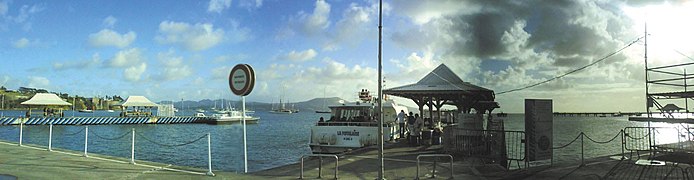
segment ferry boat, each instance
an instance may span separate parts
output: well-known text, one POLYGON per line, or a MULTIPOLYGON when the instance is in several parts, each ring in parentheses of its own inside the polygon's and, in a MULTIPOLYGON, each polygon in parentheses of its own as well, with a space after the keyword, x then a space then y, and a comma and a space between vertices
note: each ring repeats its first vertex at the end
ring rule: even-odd
MULTIPOLYGON (((241 123, 242 121, 242 117, 245 117, 246 123, 252 123, 254 124, 258 122, 260 118, 258 117, 249 116, 249 115, 242 116, 243 112, 236 110, 229 110, 224 113, 218 114, 213 114, 207 119, 207 123, 210 124, 222 124, 241 123)), ((208 117, 203 113, 196 113, 196 117, 208 117)))
MULTIPOLYGON (((328 106, 331 110, 331 116, 326 122, 317 122, 311 129, 311 136, 309 145, 313 153, 318 154, 333 154, 378 144, 378 116, 376 109, 378 106, 376 101, 369 95, 367 90, 362 90, 359 94, 360 98, 359 101, 351 103, 344 103, 334 106, 328 106)), ((384 131, 384 140, 392 140, 398 138, 396 118, 395 118, 400 110, 408 111, 406 107, 397 105, 394 101, 384 98, 383 104, 384 118, 384 126, 382 127, 384 131)))

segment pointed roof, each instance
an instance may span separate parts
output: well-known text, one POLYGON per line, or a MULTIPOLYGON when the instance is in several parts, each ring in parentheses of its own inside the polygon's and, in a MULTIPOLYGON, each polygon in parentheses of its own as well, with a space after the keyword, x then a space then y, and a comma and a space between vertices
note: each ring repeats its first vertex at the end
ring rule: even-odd
POLYGON ((150 101, 150 100, 143 96, 129 96, 121 105, 121 106, 130 107, 154 107, 159 105, 150 101))
POLYGON ((73 105, 65 101, 60 98, 55 94, 49 93, 37 93, 30 99, 21 103, 23 105, 35 105, 50 106, 54 105, 57 106, 68 106, 73 105))
POLYGON ((468 105, 475 106, 474 104, 481 106, 498 106, 493 102, 495 97, 494 91, 464 81, 458 76, 448 67, 443 63, 436 68, 416 83, 383 90, 383 93, 412 99, 417 101, 426 97, 430 97, 436 100, 444 100, 444 104, 459 105, 468 105), (479 104, 484 101, 486 103, 479 104))
POLYGON ((666 112, 670 112, 677 111, 685 109, 677 106, 678 105, 672 104, 668 104, 664 106, 659 110, 661 110, 666 112))
POLYGON ((458 93, 487 94, 493 101, 493 91, 464 81, 447 67, 445 64, 441 64, 436 68, 416 83, 388 89, 383 92, 387 94, 396 95, 400 92, 409 92, 414 93, 418 92, 427 93, 442 93, 446 92, 458 94, 458 93))

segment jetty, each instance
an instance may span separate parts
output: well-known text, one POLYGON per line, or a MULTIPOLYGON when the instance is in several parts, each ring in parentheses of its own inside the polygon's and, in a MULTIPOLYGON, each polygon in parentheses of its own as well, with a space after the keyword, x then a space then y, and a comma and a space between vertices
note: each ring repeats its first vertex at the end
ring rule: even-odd
POLYGON ((586 117, 590 116, 597 117, 611 117, 632 116, 639 116, 643 114, 646 114, 646 112, 554 112, 553 114, 554 116, 571 117, 575 117, 573 116, 580 117, 586 117))
MULTIPOLYGON (((245 174, 232 172, 214 171, 215 176, 207 176, 202 169, 137 160, 135 164, 130 163, 128 159, 124 158, 92 154, 87 158, 79 152, 59 149, 48 151, 42 147, 26 145, 22 146, 9 142, 0 141, 0 152, 0 179, 163 179, 167 180, 188 179, 298 179, 302 176, 306 179, 340 179, 372 179, 377 176, 378 158, 377 147, 368 147, 336 155, 338 159, 336 164, 334 158, 305 157, 303 164, 297 158, 297 163, 245 174)), ((411 146, 405 141, 385 143, 385 177, 389 179, 510 179, 655 179, 691 179, 694 175, 694 169, 690 164, 666 163, 651 165, 642 164, 649 156, 648 152, 640 155, 628 152, 613 155, 587 159, 581 163, 563 163, 508 170, 496 166, 484 165, 478 158, 468 157, 462 158, 454 157, 452 163, 446 158, 416 157, 420 155, 429 155, 443 153, 440 145, 411 146), (623 155, 628 158, 615 158, 623 155)))
POLYGON ((0 117, 0 125, 19 125, 20 123, 24 125, 96 125, 125 124, 170 124, 193 123, 207 123, 213 118, 206 117, 177 116, 179 117, 32 117, 28 118, 20 117, 0 117))

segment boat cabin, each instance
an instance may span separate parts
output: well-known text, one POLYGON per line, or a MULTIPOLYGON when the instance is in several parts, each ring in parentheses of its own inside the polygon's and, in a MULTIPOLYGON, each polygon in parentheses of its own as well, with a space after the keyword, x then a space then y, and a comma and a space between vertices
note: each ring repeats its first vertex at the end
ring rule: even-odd
POLYGON ((371 103, 356 103, 356 104, 336 106, 329 107, 331 110, 331 118, 326 122, 373 122, 377 118, 373 118, 374 114, 374 105, 371 103))

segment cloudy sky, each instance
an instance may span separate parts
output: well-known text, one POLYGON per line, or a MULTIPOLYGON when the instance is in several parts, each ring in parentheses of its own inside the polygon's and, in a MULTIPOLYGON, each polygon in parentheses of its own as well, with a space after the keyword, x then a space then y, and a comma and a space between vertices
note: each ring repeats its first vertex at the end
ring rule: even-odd
MULTIPOLYGON (((331 0, 323 1, 237 0, 187 1, 32 1, 0 0, 0 85, 13 89, 25 86, 86 96, 121 95, 144 95, 154 100, 194 100, 220 98, 239 99, 231 95, 226 79, 231 68, 238 63, 247 63, 255 68, 258 83, 247 100, 263 102, 275 102, 281 97, 287 101, 301 101, 324 96, 354 100, 356 92, 363 88, 375 90, 377 86, 377 67, 378 5, 375 0, 357 1, 331 0)), ((607 1, 597 0, 535 1, 462 1, 458 0, 418 1, 386 1, 384 5, 384 74, 387 88, 414 83, 441 63, 446 64, 464 80, 500 92, 536 83, 586 65, 620 49, 643 35, 644 22, 648 22, 649 65, 692 61, 694 33, 694 4, 689 1, 607 1)), ((640 41, 616 55, 584 70, 555 81, 526 90, 496 95, 504 112, 522 112, 524 98, 554 99, 554 111, 644 111, 644 42, 640 41)), ((408 100, 399 99, 402 104, 414 105, 408 100)))

